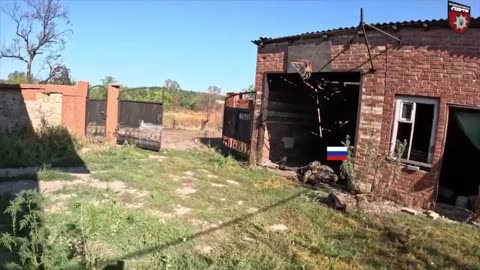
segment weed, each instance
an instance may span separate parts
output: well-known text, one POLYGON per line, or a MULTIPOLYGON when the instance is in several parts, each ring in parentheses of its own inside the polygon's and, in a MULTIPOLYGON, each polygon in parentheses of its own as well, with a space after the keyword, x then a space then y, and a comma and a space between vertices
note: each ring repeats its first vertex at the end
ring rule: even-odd
MULTIPOLYGON (((42 269, 44 265, 44 260, 43 251, 48 248, 46 245, 47 231, 41 227, 41 212, 39 208, 43 201, 43 199, 40 194, 32 190, 20 192, 10 203, 5 212, 11 216, 12 222, 11 226, 12 234, 7 232, 2 234, 0 241, 1 245, 7 248, 10 252, 14 252, 18 254, 22 267, 34 269, 42 269)), ((11 262, 10 266, 21 267, 17 263, 11 262)))
POLYGON ((378 198, 380 201, 387 194, 389 194, 391 189, 393 185, 398 179, 400 175, 403 164, 401 160, 407 146, 407 142, 406 139, 403 143, 399 141, 397 141, 395 146, 395 150, 392 157, 390 158, 391 162, 391 164, 389 164, 389 174, 386 182, 378 198))
POLYGON ((354 156, 354 148, 351 144, 348 134, 344 143, 343 143, 347 148, 347 159, 341 163, 341 176, 347 178, 349 190, 350 189, 357 192, 361 191, 360 185, 363 183, 371 183, 370 193, 374 199, 382 199, 385 195, 389 193, 393 183, 399 178, 400 172, 403 166, 401 159, 406 148, 407 142, 397 142, 392 157, 387 153, 380 153, 377 146, 378 138, 378 131, 374 130, 369 130, 369 137, 366 144, 366 153, 364 161, 360 165, 354 156), (388 168, 388 177, 384 178, 380 171, 387 166, 388 168), (387 179, 380 187, 379 179, 387 179))
POLYGON ((24 167, 48 164, 55 166, 70 166, 83 165, 76 152, 81 146, 80 142, 73 137, 65 127, 59 126, 49 126, 42 120, 42 124, 36 132, 28 132, 24 134, 0 134, 0 161, 0 167, 24 167))
POLYGON ((86 223, 84 219, 84 207, 85 207, 83 203, 76 203, 74 208, 77 208, 80 213, 80 218, 78 223, 78 227, 72 224, 72 229, 70 233, 70 239, 68 245, 70 252, 70 256, 78 258, 83 269, 95 269, 99 259, 96 255, 94 250, 92 250, 90 243, 91 239, 95 234, 91 232, 86 223))

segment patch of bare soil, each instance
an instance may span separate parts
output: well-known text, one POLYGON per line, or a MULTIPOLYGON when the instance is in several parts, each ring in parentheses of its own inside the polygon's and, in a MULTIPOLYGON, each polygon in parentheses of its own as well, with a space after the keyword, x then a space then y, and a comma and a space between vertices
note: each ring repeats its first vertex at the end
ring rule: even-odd
POLYGON ((286 225, 282 224, 275 224, 273 225, 269 226, 265 229, 268 231, 273 232, 282 232, 288 230, 288 227, 286 225))
POLYGON ((54 213, 65 210, 65 205, 67 201, 71 198, 75 197, 78 195, 71 193, 73 194, 55 194, 57 195, 51 197, 51 201, 52 203, 48 205, 45 209, 46 212, 49 213, 54 213))
POLYGON ((195 185, 192 183, 184 183, 181 188, 177 188, 176 191, 177 194, 181 196, 186 196, 194 193, 198 190, 195 189, 195 185))
POLYGON ((186 171, 183 173, 187 176, 194 176, 195 174, 195 173, 190 171, 186 171))
POLYGON ((151 159, 157 160, 161 162, 163 162, 166 157, 165 156, 157 155, 150 154, 148 157, 151 159))
POLYGON ((189 207, 184 207, 180 205, 176 205, 174 209, 174 212, 176 216, 182 216, 187 214, 191 212, 192 209, 188 208, 189 207))
POLYGON ((226 180, 227 183, 234 185, 240 185, 240 183, 236 181, 232 180, 226 180))
POLYGON ((210 246, 205 244, 198 244, 198 245, 194 247, 195 251, 203 255, 207 255, 211 253, 213 249, 214 248, 210 246))
MULTIPOLYGON (((65 194, 57 194, 57 192, 68 187, 79 186, 90 186, 98 189, 109 190, 118 195, 120 203, 125 207, 134 209, 143 208, 143 202, 137 200, 144 198, 150 194, 148 191, 129 188, 127 184, 121 181, 103 182, 93 178, 90 173, 69 173, 78 179, 72 180, 36 181, 30 180, 22 180, 8 181, 0 183, 0 193, 16 193, 22 190, 34 189, 45 194, 50 198, 51 202, 46 208, 46 212, 53 213, 65 210, 65 203, 71 198, 77 196, 75 193, 65 194)), ((109 200, 103 200, 101 202, 93 201, 94 205, 106 202, 109 200)), ((108 193, 105 194, 108 198, 108 193)))
POLYGON ((170 213, 166 213, 158 210, 153 209, 149 209, 148 208, 147 213, 153 216, 158 218, 162 224, 164 224, 166 223, 166 219, 170 219, 170 218, 174 217, 174 214, 170 213))
POLYGON ((181 177, 171 174, 167 175, 171 178, 170 179, 176 182, 178 182, 179 181, 181 177))
POLYGON ((378 215, 382 215, 387 214, 400 212, 403 206, 391 201, 373 201, 371 202, 361 202, 357 203, 357 207, 358 207, 367 212, 370 213, 378 215))
POLYGON ((147 191, 139 190, 131 188, 128 188, 127 184, 121 181, 102 182, 93 178, 89 175, 81 174, 82 179, 78 179, 71 181, 58 180, 50 181, 42 181, 38 182, 38 188, 40 192, 45 193, 49 193, 57 191, 67 187, 79 185, 85 185, 93 187, 99 189, 111 190, 115 193, 120 194, 128 193, 140 198, 147 196, 150 193, 147 191))
POLYGON ((168 149, 185 150, 198 149, 206 147, 210 145, 213 146, 219 142, 221 137, 221 131, 216 132, 210 131, 206 133, 198 130, 169 129, 162 129, 162 149, 168 149))

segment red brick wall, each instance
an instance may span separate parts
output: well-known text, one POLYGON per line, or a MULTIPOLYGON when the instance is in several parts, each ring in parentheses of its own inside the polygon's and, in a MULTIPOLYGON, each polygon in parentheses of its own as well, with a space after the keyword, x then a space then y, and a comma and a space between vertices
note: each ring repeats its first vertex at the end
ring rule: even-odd
MULTIPOLYGON (((367 49, 362 39, 357 37, 351 45, 347 44, 352 35, 332 36, 332 70, 363 70, 360 123, 356 142, 356 157, 361 160, 365 158, 365 146, 368 139, 367 132, 372 128, 380 130, 379 146, 382 151, 389 151, 391 137, 395 95, 412 95, 437 98, 439 102, 438 129, 436 134, 432 170, 415 172, 403 170, 399 179, 394 185, 391 198, 404 203, 406 194, 413 191, 415 206, 431 207, 436 194, 446 132, 448 105, 462 105, 480 108, 480 31, 476 28, 469 29, 465 34, 458 34, 448 28, 434 28, 427 31, 417 28, 405 28, 394 34, 401 37, 402 41, 400 45, 388 38, 376 32, 369 31, 368 35, 372 51, 373 60, 376 70, 373 74, 369 72, 370 66, 367 49)), ((259 48, 257 59, 256 92, 261 92, 263 84, 263 72, 283 70, 285 51, 285 46, 276 46, 280 51, 276 53, 264 52, 259 48)))
MULTIPOLYGON (((38 93, 47 94, 62 94, 62 104, 61 117, 60 115, 62 125, 66 126, 71 132, 80 137, 85 136, 86 124, 86 105, 88 93, 88 82, 79 82, 77 86, 57 85, 25 84, 0 84, 0 95, 2 94, 2 90, 7 91, 20 91, 24 101, 35 101, 38 93)), ((30 114, 29 118, 34 118, 34 116, 30 114)))
MULTIPOLYGON (((258 152, 257 153, 258 137, 260 129, 266 130, 264 125, 262 125, 260 117, 261 105, 264 99, 263 90, 263 86, 264 74, 268 72, 282 72, 286 71, 287 47, 287 43, 283 44, 274 44, 268 45, 262 48, 259 47, 257 55, 257 62, 255 82, 256 96, 254 114, 254 126, 252 134, 251 147, 251 154, 250 163, 261 162, 263 158, 257 158, 258 152)), ((268 157, 268 151, 262 151, 263 155, 268 157)))
POLYGON ((86 122, 87 112, 86 105, 88 97, 88 90, 89 84, 86 82, 78 82, 77 86, 72 89, 65 88, 63 92, 62 115, 62 123, 73 132, 78 136, 82 137, 86 135, 86 122))

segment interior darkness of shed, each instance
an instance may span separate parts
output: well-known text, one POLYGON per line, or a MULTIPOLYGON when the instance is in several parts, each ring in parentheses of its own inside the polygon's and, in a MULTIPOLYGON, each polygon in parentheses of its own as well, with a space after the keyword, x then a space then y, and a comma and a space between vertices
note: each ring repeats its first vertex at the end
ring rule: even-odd
POLYGON ((438 201, 441 202, 458 206, 464 208, 472 209, 474 202, 480 191, 480 176, 475 172, 480 163, 480 111, 454 108, 450 108, 446 142, 441 171, 438 196, 438 201))
POLYGON ((314 160, 318 160, 323 164, 327 164, 335 170, 339 169, 341 161, 326 161, 326 146, 341 146, 349 134, 352 146, 355 142, 360 86, 360 74, 355 72, 321 72, 312 74, 310 78, 304 81, 297 73, 281 74, 267 74, 269 88, 266 125, 268 134, 269 160, 276 163, 282 163, 287 166, 303 166, 314 160), (319 117, 318 109, 320 113, 320 122, 319 117))

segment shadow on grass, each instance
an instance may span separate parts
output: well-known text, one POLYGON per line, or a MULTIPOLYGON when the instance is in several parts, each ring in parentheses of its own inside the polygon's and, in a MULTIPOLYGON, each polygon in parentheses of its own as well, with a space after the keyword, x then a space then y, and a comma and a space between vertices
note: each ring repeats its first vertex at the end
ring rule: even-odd
MULTIPOLYGON (((3 212, 9 206, 9 201, 15 198, 15 194, 23 190, 30 190, 39 191, 39 178, 49 175, 41 175, 45 168, 52 168, 76 166, 85 166, 83 161, 76 152, 78 143, 64 126, 50 126, 45 116, 51 114, 55 114, 56 109, 62 110, 63 95, 59 93, 46 93, 38 91, 25 91, 17 84, 0 84, 0 180, 0 233, 12 232, 12 218, 3 212), (27 102, 30 107, 27 111, 27 102)), ((4 267, 4 263, 12 259, 15 261, 15 253, 20 253, 16 246, 11 252, 0 246, 0 268, 4 267)), ((32 237, 26 236, 26 239, 32 240, 32 237)))
POLYGON ((103 267, 103 269, 124 269, 118 266, 123 265, 123 261, 130 259, 147 255, 151 253, 157 252, 165 249, 197 238, 234 225, 242 222, 254 216, 268 211, 274 208, 285 204, 311 191, 307 190, 298 193, 275 203, 260 209, 256 212, 240 216, 222 224, 222 225, 212 228, 196 233, 179 237, 176 239, 160 245, 156 245, 145 249, 130 253, 124 256, 116 258, 106 261, 100 263, 100 267, 103 267))

